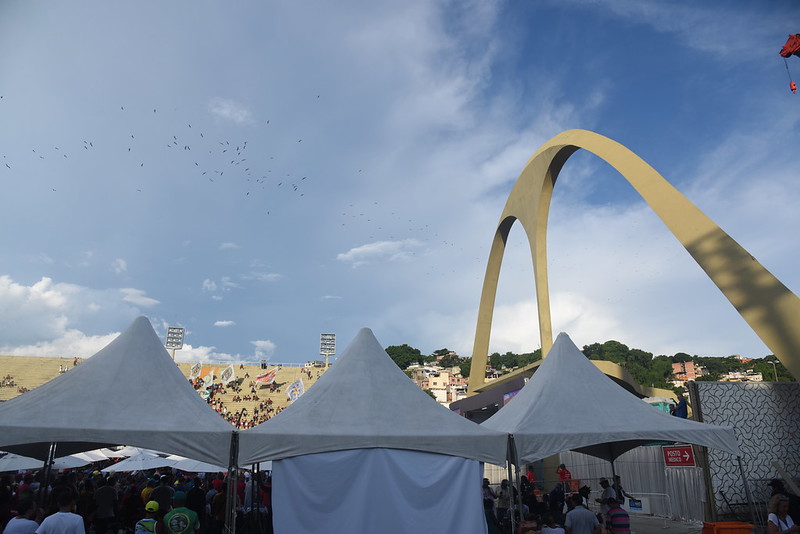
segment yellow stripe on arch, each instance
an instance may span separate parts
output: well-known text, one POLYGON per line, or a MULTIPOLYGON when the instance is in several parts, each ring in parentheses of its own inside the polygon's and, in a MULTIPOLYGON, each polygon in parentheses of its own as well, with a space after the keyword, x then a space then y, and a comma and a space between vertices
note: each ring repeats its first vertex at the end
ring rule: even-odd
POLYGON ((758 336, 777 357, 795 378, 800 379, 800 299, 765 268, 750 254, 641 158, 624 146, 604 136, 585 130, 568 130, 550 139, 528 161, 509 196, 493 239, 482 290, 473 349, 469 388, 470 395, 484 384, 491 328, 500 269, 509 232, 516 220, 522 225, 529 243, 533 264, 542 351, 545 355, 552 345, 552 332, 546 258, 546 239, 548 215, 554 186, 559 173, 567 159, 579 149, 587 150, 605 161, 614 168, 628 181, 686 249, 758 336))

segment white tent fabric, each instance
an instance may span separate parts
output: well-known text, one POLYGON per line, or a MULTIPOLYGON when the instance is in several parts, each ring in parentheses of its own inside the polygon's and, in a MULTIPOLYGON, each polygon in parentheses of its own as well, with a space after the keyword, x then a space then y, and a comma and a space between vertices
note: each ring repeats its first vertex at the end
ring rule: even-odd
POLYGON ((7 472, 14 472, 24 470, 43 469, 43 461, 38 459, 18 455, 12 453, 8 453, 0 456, 0 473, 7 472))
POLYGON ((152 454, 146 452, 142 452, 105 468, 101 471, 106 473, 113 472, 125 472, 140 471, 175 465, 175 460, 152 454))
POLYGON ((611 461, 623 453, 635 447, 656 441, 683 442, 720 449, 739 456, 739 450, 732 427, 705 424, 672 416, 660 411, 638 399, 607 377, 581 353, 566 333, 560 333, 548 354, 531 379, 510 402, 480 425, 513 435, 517 463, 534 461, 568 450, 573 450, 611 461))
POLYGON ((166 458, 174 462, 171 466, 174 470, 175 469, 190 473, 215 473, 227 471, 227 467, 205 463, 178 455, 171 455, 166 458))
POLYGON ((201 399, 171 359, 146 317, 138 317, 129 328, 99 352, 78 366, 35 389, 0 405, 0 449, 44 459, 50 442, 57 442, 57 454, 67 454, 96 448, 100 445, 125 444, 151 448, 215 463, 228 465, 230 442, 234 429, 201 399))
POLYGON ((322 453, 285 459, 273 462, 273 525, 276 533, 306 534, 379 532, 383 534, 436 533, 486 534, 487 528, 483 512, 482 495, 480 487, 481 467, 477 461, 452 456, 397 449, 364 449, 322 453))
POLYGON ((295 402, 273 418, 260 425, 239 433, 240 465, 316 453, 350 449, 375 448, 407 449, 462 457, 501 465, 506 457, 507 435, 475 424, 440 405, 418 387, 402 372, 381 347, 371 330, 363 328, 331 368, 295 402))

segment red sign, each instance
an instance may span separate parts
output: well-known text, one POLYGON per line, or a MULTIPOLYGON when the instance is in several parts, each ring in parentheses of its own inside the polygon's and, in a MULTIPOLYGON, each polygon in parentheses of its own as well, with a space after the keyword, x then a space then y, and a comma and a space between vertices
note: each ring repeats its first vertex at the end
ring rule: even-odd
POLYGON ((691 445, 680 445, 678 446, 663 446, 662 448, 665 464, 668 467, 693 467, 696 465, 692 447, 691 445))

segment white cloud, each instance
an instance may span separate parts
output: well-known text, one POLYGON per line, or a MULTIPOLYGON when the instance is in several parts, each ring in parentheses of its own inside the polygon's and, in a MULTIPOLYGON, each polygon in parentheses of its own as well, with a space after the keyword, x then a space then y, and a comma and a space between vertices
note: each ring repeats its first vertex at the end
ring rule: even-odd
POLYGON ((253 118, 251 112, 243 105, 233 100, 218 98, 214 98, 209 104, 209 112, 220 118, 239 124, 248 124, 253 122, 253 118))
POLYGON ((223 297, 219 295, 212 295, 211 299, 216 301, 220 301, 223 300, 223 297))
POLYGON ((224 242, 219 245, 219 250, 230 250, 239 249, 240 247, 236 243, 232 242, 224 242))
POLYGON ((119 291, 124 295, 123 300, 142 307, 152 307, 160 303, 158 300, 146 296, 143 290, 131 288, 121 288, 119 291))
POLYGON ((118 258, 113 261, 111 265, 111 269, 114 273, 119 274, 123 273, 127 271, 127 263, 124 259, 118 258))
POLYGON ((370 243, 353 248, 343 253, 337 254, 337 260, 350 264, 354 268, 370 262, 383 261, 396 261, 407 260, 414 254, 413 250, 417 249, 423 244, 415 239, 406 239, 398 241, 381 241, 370 243))
POLYGON ((321 300, 325 301, 328 300, 340 300, 344 297, 341 296, 333 295, 325 295, 321 297, 321 300))
POLYGON ((241 288, 242 286, 237 283, 232 281, 231 277, 227 276, 223 276, 221 279, 221 286, 223 291, 229 291, 233 288, 241 288))
POLYGON ((255 351, 254 360, 269 360, 273 355, 276 349, 276 344, 269 340, 255 340, 250 343, 255 347, 255 351))
POLYGON ((279 280, 283 278, 282 274, 271 272, 257 272, 253 271, 245 275, 242 275, 241 278, 247 280, 253 280, 267 282, 271 282, 279 280))
POLYGON ((58 338, 48 341, 42 341, 27 345, 0 347, 3 354, 45 357, 72 357, 77 356, 83 358, 88 357, 96 353, 107 345, 117 337, 119 333, 112 333, 101 335, 87 335, 78 330, 71 329, 64 331, 58 338))
POLYGON ((217 286, 216 282, 210 279, 204 279, 201 286, 203 291, 206 292, 214 292, 217 290, 217 286))
POLYGON ((218 320, 214 322, 214 326, 221 327, 227 327, 232 326, 236 324, 234 321, 230 320, 218 320))

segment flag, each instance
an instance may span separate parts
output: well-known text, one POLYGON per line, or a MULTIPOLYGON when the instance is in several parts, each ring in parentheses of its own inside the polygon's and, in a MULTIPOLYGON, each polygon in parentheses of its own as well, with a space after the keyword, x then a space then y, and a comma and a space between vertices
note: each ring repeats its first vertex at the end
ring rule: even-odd
POLYGON ((234 366, 231 364, 222 371, 220 378, 223 384, 227 384, 236 379, 235 374, 234 366))
POLYGON ((288 387, 286 392, 288 400, 292 402, 296 401, 304 392, 304 386, 301 378, 294 382, 288 387))
POLYGON ((202 367, 200 363, 195 363, 197 364, 192 365, 190 372, 189 378, 191 379, 195 379, 199 377, 200 373, 202 367))
POLYGON ((277 366, 269 371, 260 375, 256 376, 254 380, 256 384, 270 384, 275 380, 278 370, 277 366))

